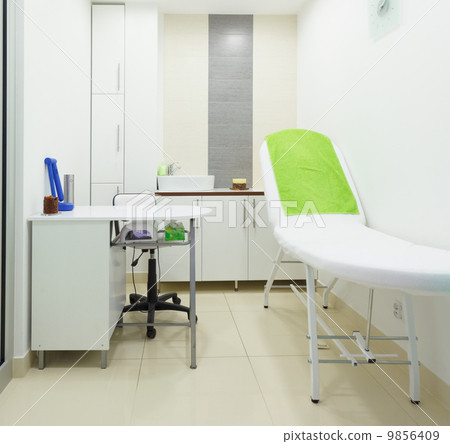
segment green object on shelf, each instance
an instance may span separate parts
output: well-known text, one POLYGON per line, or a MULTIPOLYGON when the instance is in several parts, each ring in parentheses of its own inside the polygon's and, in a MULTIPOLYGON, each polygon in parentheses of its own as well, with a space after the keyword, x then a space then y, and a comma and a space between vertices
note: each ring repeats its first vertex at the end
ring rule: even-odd
POLYGON ((168 166, 163 163, 158 168, 158 176, 164 176, 168 175, 168 166))
POLYGON ((165 241, 184 241, 185 239, 185 229, 182 223, 180 222, 174 221, 170 221, 165 227, 165 241))

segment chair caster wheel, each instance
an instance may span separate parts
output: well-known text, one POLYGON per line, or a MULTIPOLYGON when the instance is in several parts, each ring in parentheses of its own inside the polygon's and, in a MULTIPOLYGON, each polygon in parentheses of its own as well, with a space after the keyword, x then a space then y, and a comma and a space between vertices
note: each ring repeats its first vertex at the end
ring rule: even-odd
POLYGON ((317 404, 319 403, 319 399, 313 399, 311 398, 312 403, 317 404))
POLYGON ((129 296, 130 304, 133 305, 136 303, 141 302, 145 302, 146 298, 145 296, 139 294, 133 293, 132 292, 129 296))
POLYGON ((150 339, 154 339, 156 335, 156 329, 151 329, 153 330, 147 330, 147 337, 150 339))
MULTIPOLYGON (((190 320, 190 314, 189 313, 187 314, 188 320, 190 320)), ((196 316, 196 325, 198 322, 198 316, 196 316)))
POLYGON ((181 299, 179 297, 175 296, 172 298, 172 302, 177 305, 180 305, 181 303, 181 299))

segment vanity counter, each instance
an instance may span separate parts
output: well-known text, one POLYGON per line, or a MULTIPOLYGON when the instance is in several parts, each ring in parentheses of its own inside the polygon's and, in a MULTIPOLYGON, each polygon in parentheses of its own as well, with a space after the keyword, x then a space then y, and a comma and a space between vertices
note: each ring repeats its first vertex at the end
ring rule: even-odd
POLYGON ((202 191, 162 191, 156 190, 154 194, 161 196, 231 196, 235 195, 248 196, 264 196, 264 190, 255 190, 251 189, 245 190, 232 190, 228 188, 216 188, 212 190, 202 191))

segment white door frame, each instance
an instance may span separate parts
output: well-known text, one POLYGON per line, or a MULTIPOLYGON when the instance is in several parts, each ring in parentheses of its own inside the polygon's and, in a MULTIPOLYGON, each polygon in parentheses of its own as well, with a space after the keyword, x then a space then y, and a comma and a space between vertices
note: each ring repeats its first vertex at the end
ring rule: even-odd
POLYGON ((7 173, 6 182, 6 226, 5 259, 4 263, 5 269, 5 357, 5 361, 0 367, 0 393, 12 378, 13 345, 14 307, 14 245, 15 207, 14 203, 15 189, 15 170, 16 166, 15 157, 16 126, 15 115, 16 93, 15 76, 16 64, 16 17, 23 12, 12 3, 6 0, 0 0, 1 4, 6 6, 3 16, 7 17, 7 76, 7 103, 6 110, 7 122, 6 131, 7 135, 6 150, 6 169, 7 173))

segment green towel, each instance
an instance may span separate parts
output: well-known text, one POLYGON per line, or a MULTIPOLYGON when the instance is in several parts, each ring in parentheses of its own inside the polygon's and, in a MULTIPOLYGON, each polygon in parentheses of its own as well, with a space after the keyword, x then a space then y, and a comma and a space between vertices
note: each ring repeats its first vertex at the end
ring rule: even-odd
POLYGON ((359 214, 357 204, 334 149, 329 138, 319 133, 301 129, 288 129, 268 135, 265 139, 267 143, 280 198, 285 215, 292 215, 309 213, 322 214, 359 214))

